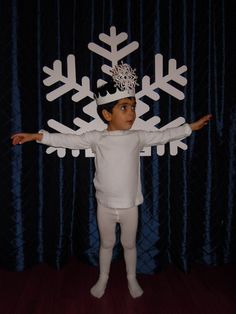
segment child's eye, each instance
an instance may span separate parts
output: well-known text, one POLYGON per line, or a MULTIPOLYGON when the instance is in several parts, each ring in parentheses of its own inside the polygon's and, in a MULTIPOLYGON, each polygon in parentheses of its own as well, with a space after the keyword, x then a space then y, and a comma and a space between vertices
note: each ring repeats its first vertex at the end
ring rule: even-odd
POLYGON ((120 107, 121 111, 125 111, 127 108, 127 106, 125 105, 123 105, 120 107))
POLYGON ((132 111, 135 111, 136 110, 136 106, 134 105, 132 106, 131 107, 132 111))

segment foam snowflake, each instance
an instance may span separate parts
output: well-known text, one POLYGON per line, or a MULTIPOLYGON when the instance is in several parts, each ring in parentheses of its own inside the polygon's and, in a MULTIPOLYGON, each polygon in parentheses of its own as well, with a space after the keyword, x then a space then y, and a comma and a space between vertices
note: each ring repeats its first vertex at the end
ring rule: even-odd
MULTIPOLYGON (((60 86, 49 92, 46 96, 48 101, 52 101, 71 91, 76 91, 71 97, 72 101, 79 102, 87 97, 92 99, 82 110, 94 120, 87 122, 78 117, 74 119, 73 123, 79 128, 76 131, 52 119, 48 121, 48 125, 53 129, 60 133, 81 134, 88 131, 95 130, 103 130, 105 125, 97 114, 95 102, 93 98, 93 93, 90 87, 90 79, 86 76, 82 77, 81 82, 77 83, 76 72, 76 64, 74 55, 67 56, 67 74, 63 76, 62 69, 62 62, 59 60, 55 60, 52 68, 45 66, 42 70, 49 76, 42 82, 47 86, 51 86, 60 81, 60 86)), ((147 120, 140 118, 151 109, 142 99, 145 96, 157 102, 160 97, 158 89, 163 91, 175 98, 179 100, 184 100, 184 93, 177 88, 171 85, 171 80, 184 87, 187 83, 187 79, 181 75, 188 70, 185 65, 178 68, 175 58, 168 61, 168 72, 165 76, 163 73, 163 56, 160 54, 155 54, 155 78, 153 83, 148 75, 142 78, 141 90, 135 94, 137 105, 137 117, 132 129, 157 130, 156 126, 160 121, 159 116, 154 116, 147 120)), ((112 26, 109 35, 103 33, 99 35, 99 39, 111 48, 109 50, 95 43, 88 43, 88 49, 109 61, 112 65, 103 64, 101 68, 102 72, 111 76, 111 71, 118 63, 121 60, 136 50, 139 46, 138 42, 134 41, 119 49, 117 46, 126 41, 128 37, 127 33, 121 33, 117 34, 116 27, 112 26)), ((180 140, 177 140, 169 143, 171 156, 178 154, 178 149, 187 150, 187 145, 180 140)), ((179 117, 166 125, 159 130, 182 125, 185 121, 184 117, 179 117)), ((46 151, 49 154, 57 150, 57 156, 63 158, 67 151, 63 148, 48 147, 46 151)), ((165 153, 165 145, 157 145, 157 154, 161 156, 165 153)), ((151 148, 145 148, 141 153, 142 156, 151 156, 151 148)), ((92 151, 88 148, 85 152, 85 157, 93 157, 92 151)), ((72 150, 72 154, 75 158, 79 155, 79 150, 72 150)), ((97 84, 101 84, 106 81, 98 80, 97 84)))

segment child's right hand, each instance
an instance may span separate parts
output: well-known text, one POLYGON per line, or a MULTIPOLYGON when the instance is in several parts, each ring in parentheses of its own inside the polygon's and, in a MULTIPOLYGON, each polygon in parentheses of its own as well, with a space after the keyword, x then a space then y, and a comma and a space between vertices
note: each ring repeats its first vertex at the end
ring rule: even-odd
POLYGON ((11 136, 13 146, 14 145, 21 144, 31 141, 41 141, 43 136, 43 134, 39 133, 17 133, 11 136))

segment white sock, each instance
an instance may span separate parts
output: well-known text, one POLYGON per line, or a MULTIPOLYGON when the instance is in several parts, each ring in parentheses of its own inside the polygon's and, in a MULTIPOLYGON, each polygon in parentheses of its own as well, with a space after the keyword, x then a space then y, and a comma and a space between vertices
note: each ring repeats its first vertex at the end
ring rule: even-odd
POLYGON ((127 276, 128 282, 128 286, 130 293, 133 298, 137 298, 141 296, 143 293, 143 291, 136 279, 136 276, 134 275, 129 275, 127 276))
POLYGON ((106 287, 108 279, 108 275, 104 274, 100 274, 99 278, 95 285, 91 288, 90 292, 93 296, 97 298, 101 298, 104 294, 106 287))

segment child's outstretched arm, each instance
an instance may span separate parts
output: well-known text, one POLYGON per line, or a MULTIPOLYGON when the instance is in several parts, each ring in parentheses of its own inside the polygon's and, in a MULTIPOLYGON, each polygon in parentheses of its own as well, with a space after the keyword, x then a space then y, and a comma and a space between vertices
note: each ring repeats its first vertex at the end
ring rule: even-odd
POLYGON ((93 143, 96 143, 98 140, 100 132, 96 131, 92 131, 84 133, 79 135, 75 134, 52 133, 46 132, 48 131, 41 130, 40 133, 16 133, 11 136, 13 146, 14 145, 21 144, 32 141, 37 141, 37 143, 43 144, 48 146, 64 148, 75 149, 83 149, 92 148, 93 143))
POLYGON ((198 120, 190 124, 186 123, 180 126, 166 129, 161 131, 160 130, 156 131, 142 131, 139 133, 140 141, 140 147, 142 148, 150 146, 158 145, 162 145, 172 141, 179 140, 181 140, 191 135, 192 131, 196 131, 201 129, 206 125, 208 124, 209 120, 211 120, 212 116, 213 115, 209 114, 204 116, 198 120))
POLYGON ((191 127, 192 131, 196 131, 201 129, 206 125, 208 124, 209 120, 213 119, 212 118, 212 115, 211 114, 207 114, 209 115, 206 115, 201 118, 195 122, 194 122, 188 125, 191 127))
POLYGON ((43 134, 39 133, 17 133, 11 136, 12 144, 14 145, 21 144, 32 141, 41 141, 43 136, 43 134))

